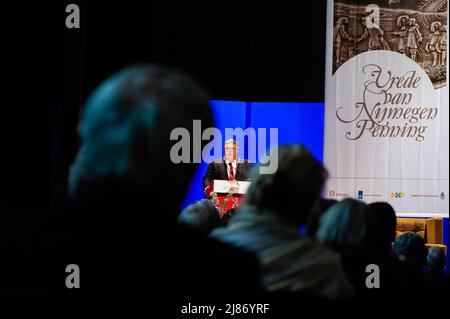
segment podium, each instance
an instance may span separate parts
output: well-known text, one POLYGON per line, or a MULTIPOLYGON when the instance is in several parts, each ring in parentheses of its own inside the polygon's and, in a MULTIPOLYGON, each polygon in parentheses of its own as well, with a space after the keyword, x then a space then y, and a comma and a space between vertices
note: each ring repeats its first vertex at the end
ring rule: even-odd
POLYGON ((213 180, 207 188, 206 187, 205 193, 207 198, 211 198, 215 203, 217 207, 221 210, 222 215, 226 213, 230 210, 239 206, 243 201, 248 188, 250 185, 250 181, 239 181, 235 180, 231 181, 227 180, 213 180))

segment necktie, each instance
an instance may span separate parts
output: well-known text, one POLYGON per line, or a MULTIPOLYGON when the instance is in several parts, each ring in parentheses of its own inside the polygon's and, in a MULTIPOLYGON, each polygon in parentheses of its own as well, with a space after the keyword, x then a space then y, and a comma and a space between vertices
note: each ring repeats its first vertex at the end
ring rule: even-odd
POLYGON ((234 180, 233 170, 232 163, 229 163, 229 178, 230 182, 232 180, 234 180))

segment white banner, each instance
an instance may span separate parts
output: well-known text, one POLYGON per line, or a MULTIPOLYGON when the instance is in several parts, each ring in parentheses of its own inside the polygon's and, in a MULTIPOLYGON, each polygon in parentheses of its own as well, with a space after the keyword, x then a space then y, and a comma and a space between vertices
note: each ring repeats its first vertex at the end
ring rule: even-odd
POLYGON ((372 1, 362 0, 332 0, 328 2, 327 23, 327 50, 325 116, 324 162, 330 175, 325 188, 325 197, 337 199, 352 197, 368 202, 385 201, 391 204, 399 216, 449 216, 449 105, 447 43, 447 25, 448 9, 447 0, 372 1))

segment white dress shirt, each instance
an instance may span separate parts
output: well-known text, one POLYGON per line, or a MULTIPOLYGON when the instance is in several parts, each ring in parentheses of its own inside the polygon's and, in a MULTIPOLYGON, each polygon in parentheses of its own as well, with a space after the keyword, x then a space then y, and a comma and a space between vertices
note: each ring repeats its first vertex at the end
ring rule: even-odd
MULTIPOLYGON (((238 159, 236 158, 232 163, 231 161, 232 166, 233 170, 233 175, 235 179, 236 177, 237 167, 238 159)), ((230 172, 229 165, 230 161, 229 161, 225 159, 226 166, 227 168, 227 173, 229 179, 230 177, 230 172)))

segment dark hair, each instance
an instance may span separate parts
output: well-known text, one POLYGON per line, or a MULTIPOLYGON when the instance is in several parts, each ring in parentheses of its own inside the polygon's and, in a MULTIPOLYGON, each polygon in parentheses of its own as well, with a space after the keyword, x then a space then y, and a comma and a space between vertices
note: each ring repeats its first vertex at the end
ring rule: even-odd
POLYGON ((377 219, 379 227, 378 228, 378 247, 383 248, 391 248, 393 242, 394 242, 396 234, 396 227, 397 221, 395 211, 389 203, 385 202, 376 202, 368 205, 371 207, 375 217, 377 219))
POLYGON ((334 199, 329 199, 319 198, 314 205, 312 209, 308 220, 307 227, 307 233, 309 237, 314 238, 316 233, 319 226, 319 222, 324 213, 332 206, 337 203, 338 203, 338 201, 334 199))
POLYGON ((427 262, 430 269, 440 271, 444 269, 446 264, 445 255, 444 250, 436 246, 433 246, 428 249, 427 262))
POLYGON ((396 238, 393 246, 393 250, 400 258, 413 263, 420 267, 425 266, 427 261, 428 250, 427 250, 424 239, 415 233, 411 232, 408 232, 396 238))
POLYGON ((178 220, 179 223, 186 225, 201 232, 205 234, 209 234, 212 230, 220 225, 220 217, 218 209, 210 202, 207 200, 202 200, 190 205, 183 210, 180 214, 178 220))
POLYGON ((278 167, 275 173, 271 174, 261 174, 260 171, 261 164, 257 165, 250 173, 252 182, 248 190, 246 197, 246 202, 261 210, 268 210, 274 212, 282 219, 298 225, 304 225, 307 219, 311 209, 321 190, 326 178, 326 171, 322 166, 308 151, 305 147, 298 145, 282 145, 273 148, 261 163, 268 163, 266 159, 275 160, 271 157, 277 153, 278 167))

